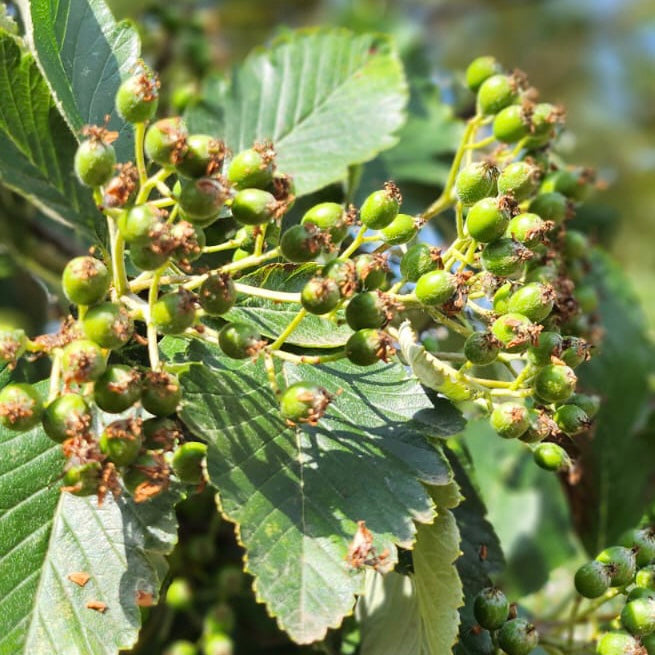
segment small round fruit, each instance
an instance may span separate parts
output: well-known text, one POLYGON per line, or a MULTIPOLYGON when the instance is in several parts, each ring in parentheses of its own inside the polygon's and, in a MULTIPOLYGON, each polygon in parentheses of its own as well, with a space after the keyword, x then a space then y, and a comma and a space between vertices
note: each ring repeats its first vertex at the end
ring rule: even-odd
POLYGON ((76 436, 86 434, 91 426, 92 418, 91 410, 85 400, 80 394, 68 393, 54 399, 43 411, 42 420, 44 430, 49 437, 56 442, 61 443, 70 438, 76 436))
POLYGON ((205 638, 203 648, 205 655, 233 655, 234 651, 233 642, 229 635, 218 633, 216 634, 212 634, 205 638))
POLYGON ((647 655, 655 655, 655 633, 651 633, 650 635, 646 635, 640 638, 642 648, 645 648, 647 655))
POLYGON ((178 261, 188 263, 196 260, 201 256, 206 245, 206 240, 204 230, 196 224, 186 221, 179 221, 170 228, 170 238, 176 245, 170 254, 178 261))
POLYGON ((318 229, 329 233, 332 244, 337 245, 344 240, 348 233, 348 225, 346 213, 342 205, 332 202, 324 202, 313 206, 304 214, 301 220, 301 224, 314 224, 318 229))
POLYGON ((575 405, 569 404, 559 406, 554 415, 554 420, 561 431, 568 436, 575 436, 586 430, 590 426, 591 422, 585 411, 575 405))
POLYGON ((123 483, 126 489, 139 503, 152 499, 167 487, 170 472, 161 454, 149 452, 141 452, 133 463, 122 472, 123 483))
POLYGON ((147 239, 152 235, 162 220, 160 212, 151 204, 136 205, 121 213, 117 223, 120 234, 128 242, 147 239))
POLYGON ((620 545, 630 548, 637 548, 636 559, 637 566, 640 568, 647 566, 655 559, 655 529, 650 528, 634 529, 629 531, 623 535, 620 541, 620 545))
POLYGON ((190 583, 185 578, 177 577, 172 580, 166 592, 165 602, 171 608, 178 611, 187 611, 191 609, 193 605, 193 592, 190 583))
POLYGON ((473 205, 469 211, 466 220, 466 225, 469 233, 473 238, 482 243, 488 243, 499 238, 504 234, 510 219, 510 213, 497 198, 484 198, 473 205))
POLYGON ((563 349, 560 357, 566 364, 572 368, 577 367, 589 358, 590 345, 584 339, 577 337, 567 337, 563 343, 563 349))
POLYGON ((486 270, 494 275, 501 277, 515 276, 523 271, 526 259, 530 257, 529 251, 521 244, 510 238, 501 238, 487 244, 481 254, 481 261, 483 266, 486 270))
POLYGON ((274 168, 272 151, 268 151, 261 149, 250 149, 239 152, 232 160, 228 168, 227 175, 228 180, 238 189, 251 188, 256 188, 265 189, 272 183, 274 168))
POLYGON ((176 171, 183 176, 190 178, 197 178, 209 175, 220 171, 226 151, 224 143, 210 135, 202 134, 192 134, 186 140, 186 147, 175 165, 176 171))
POLYGON ((600 397, 596 395, 590 395, 579 393, 574 393, 567 399, 566 404, 576 405, 584 411, 590 419, 594 419, 600 408, 600 397))
POLYGON ((517 91, 515 81, 509 76, 501 74, 497 74, 489 77, 482 82, 478 90, 477 97, 477 101, 479 109, 483 114, 490 115, 497 113, 504 108, 514 103, 517 99, 517 91))
POLYGON ((554 304, 555 294, 552 287, 539 283, 529 283, 516 290, 509 298, 507 304, 507 311, 521 314, 534 322, 541 322, 551 313, 554 304))
POLYGON ((198 292, 199 301, 200 305, 205 312, 210 315, 217 316, 225 313, 234 306, 237 298, 237 293, 235 285, 231 277, 225 273, 210 274, 203 282, 198 292))
POLYGON ((96 138, 91 138, 79 144, 74 159, 74 167, 78 178, 82 184, 92 187, 96 187, 101 186, 110 180, 113 174, 116 163, 116 156, 115 151, 112 145, 96 138))
POLYGON ((236 622, 235 612, 227 602, 220 602, 212 607, 205 613, 203 621, 203 634, 208 636, 219 633, 223 634, 233 632, 236 622))
POLYGON ((622 587, 629 584, 634 580, 636 571, 636 556, 634 550, 619 546, 614 546, 605 549, 599 553, 595 559, 600 562, 607 565, 612 587, 622 587))
POLYGON ((271 221, 278 206, 278 202, 272 194, 261 189, 253 188, 246 188, 237 192, 232 201, 231 208, 232 214, 235 219, 241 223, 247 225, 259 225, 271 221))
POLYGON ((155 270, 163 266, 169 258, 170 254, 164 250, 157 249, 151 241, 147 240, 143 242, 133 242, 130 246, 130 257, 134 265, 139 269, 145 271, 155 270))
POLYGON ((134 324, 125 306, 110 302, 104 302, 89 309, 82 322, 82 327, 87 338, 106 349, 118 349, 127 343, 132 336, 134 329, 134 324))
POLYGON ((381 235, 386 244, 393 245, 398 245, 407 243, 417 235, 418 231, 418 227, 413 216, 403 213, 399 213, 390 224, 381 230, 381 235))
POLYGON ((122 81, 116 95, 116 108, 120 116, 129 123, 140 123, 151 120, 157 111, 158 103, 158 84, 156 78, 147 71, 142 71, 122 81))
MULTIPOLYGON (((590 599, 597 598, 603 595, 608 589, 610 585, 611 579, 606 566, 600 562, 593 560, 581 566, 575 574, 574 583, 577 591, 583 596, 590 599)), ((542 444, 545 445, 556 445, 554 444, 542 444)))
POLYGON ((456 178, 455 185, 455 193, 462 204, 466 206, 472 205, 489 196, 495 195, 496 189, 496 180, 498 171, 495 167, 487 162, 474 162, 460 170, 456 178))
POLYGON ((35 427, 39 422, 43 409, 43 405, 40 395, 32 385, 25 383, 10 383, 0 390, 0 424, 8 429, 21 432, 35 427))
POLYGON ((552 331, 543 331, 537 336, 536 343, 531 344, 528 350, 528 360, 533 364, 537 366, 544 366, 551 363, 552 356, 558 357, 561 353, 563 340, 560 334, 552 331))
POLYGON ((141 448, 142 442, 142 423, 141 419, 135 419, 123 419, 115 421, 107 425, 99 438, 98 443, 101 452, 107 456, 112 462, 118 466, 127 466, 135 461, 141 448))
POLYGON ((632 587, 626 598, 627 602, 640 598, 652 600, 655 600, 655 591, 642 587, 634 586, 636 587, 632 587))
POLYGON ((503 346, 505 351, 512 353, 525 351, 532 339, 533 329, 533 323, 526 317, 521 314, 515 313, 508 313, 501 316, 494 321, 491 327, 491 331, 493 335, 503 346))
POLYGON ((509 144, 515 143, 529 135, 531 126, 530 117, 522 107, 518 105, 509 105, 498 112, 493 122, 492 129, 494 137, 501 142, 509 144))
POLYGON ((0 325, 0 365, 9 364, 14 364, 26 351, 28 340, 23 329, 7 325, 0 325))
POLYGON ((383 287, 387 279, 388 265, 386 259, 379 255, 363 254, 355 258, 354 262, 357 279, 361 290, 370 291, 383 287))
POLYGON ((414 283, 423 275, 438 268, 440 263, 440 250, 425 243, 421 242, 413 245, 407 249, 400 262, 400 271, 403 278, 414 283))
POLYGON ((169 292, 161 296, 153 305, 151 317, 154 324, 158 331, 164 334, 180 334, 193 325, 196 317, 196 303, 193 294, 182 288, 177 289, 179 290, 169 292))
POLYGON ((526 432, 529 426, 530 422, 528 411, 526 407, 520 403, 509 401, 496 406, 492 412, 490 418, 491 425, 500 436, 506 439, 518 438, 526 432))
POLYGON ((283 418, 292 423, 306 423, 315 424, 323 415, 331 399, 327 391, 322 387, 305 382, 297 382, 286 388, 282 394, 280 401, 280 407, 283 418))
POLYGON ((99 488, 101 472, 101 464, 95 460, 81 464, 71 464, 65 471, 63 478, 63 490, 78 496, 88 496, 96 494, 99 488))
POLYGON ((533 408, 528 408, 529 423, 528 430, 519 438, 523 443, 534 444, 541 442, 545 439, 552 436, 557 432, 557 428, 554 422, 547 412, 533 408))
POLYGON ((498 314, 503 314, 508 312, 508 302, 513 292, 514 286, 511 282, 506 282, 497 289, 493 296, 492 301, 493 310, 498 314))
POLYGON ((495 361, 500 351, 500 344, 496 338, 489 332, 475 332, 468 337, 464 344, 464 353, 467 359, 473 364, 481 366, 490 364, 495 361))
POLYGON ((655 565, 649 565, 639 569, 636 574, 635 582, 638 586, 647 588, 651 590, 655 591, 655 565))
POLYGON ((291 227, 283 233, 280 242, 281 253, 288 261, 296 263, 303 263, 315 260, 321 253, 323 244, 320 231, 312 224, 299 224, 291 227))
POLYGON ((341 295, 339 287, 335 281, 329 278, 317 276, 312 278, 306 283, 301 292, 301 302, 306 311, 312 314, 321 315, 330 312, 337 306, 341 299, 341 295))
POLYGON ((562 194, 558 192, 543 192, 536 196, 530 203, 528 212, 537 214, 545 221, 551 221, 558 225, 562 223, 567 216, 568 212, 568 202, 566 197, 562 194))
POLYGON ((511 194, 517 202, 521 202, 526 199, 537 189, 539 177, 539 172, 537 168, 526 162, 520 161, 509 164, 501 173, 498 179, 498 190, 502 195, 511 194))
POLYGON ((579 284, 574 291, 573 295, 579 306, 581 311, 585 314, 593 314, 598 308, 600 300, 597 292, 595 288, 592 284, 579 284))
POLYGON ((371 193, 365 200, 360 209, 360 219, 364 225, 372 229, 380 230, 388 226, 396 217, 399 211, 401 201, 401 197, 397 187, 391 183, 386 183, 384 189, 371 193))
POLYGON ((634 637, 626 632, 620 631, 612 631, 602 635, 598 642, 596 652, 599 655, 636 655, 643 651, 639 641, 634 637))
POLYGON ((473 610, 475 618, 479 625, 486 629, 491 631, 499 629, 508 619, 509 609, 509 603, 507 598, 503 592, 499 589, 494 587, 489 587, 481 590, 475 598, 473 610))
POLYGON ((184 123, 180 117, 173 117, 159 120, 151 125, 146 132, 144 143, 145 152, 148 158, 161 166, 167 167, 172 165, 179 159, 185 148, 188 132, 184 123))
POLYGON ((64 379, 69 383, 73 382, 81 384, 93 381, 100 377, 106 368, 106 360, 99 345, 93 341, 80 339, 70 343, 63 349, 62 362, 64 379))
POLYGON ((548 174, 543 181, 540 189, 545 192, 555 191, 575 200, 581 200, 586 196, 588 189, 588 175, 580 169, 576 170, 568 169, 561 169, 548 174))
POLYGON ((142 425, 143 437, 143 448, 147 450, 156 451, 172 451, 181 438, 182 433, 176 421, 166 417, 156 417, 145 420, 142 425))
POLYGON ((199 652, 196 647, 193 643, 185 640, 177 640, 169 645, 164 652, 163 655, 199 655, 199 652))
POLYGON ((575 260, 584 258, 589 252, 590 246, 588 238, 582 232, 575 230, 567 230, 564 236, 562 244, 562 250, 566 258, 570 260, 575 260))
POLYGON ((655 632, 655 600, 647 598, 636 598, 626 603, 621 612, 620 617, 622 626, 629 632, 635 636, 644 636, 655 632))
POLYGON ((389 319, 388 308, 383 295, 378 292, 363 292, 355 295, 349 302, 346 308, 346 320, 349 326, 355 331, 366 328, 380 328, 387 324, 389 319))
POLYGON ((174 375, 170 373, 161 371, 149 371, 145 374, 145 378, 141 392, 141 401, 145 410, 156 416, 164 417, 173 414, 176 410, 182 398, 182 389, 178 378, 174 375))
POLYGON ((183 183, 178 199, 178 205, 190 222, 202 221, 212 218, 218 214, 228 196, 228 189, 219 181, 213 178, 205 177, 183 183))
POLYGON ((533 282, 552 283, 556 282, 559 276, 559 272, 556 266, 552 262, 544 265, 537 265, 529 269, 525 277, 525 282, 533 282))
POLYGON ((550 442, 544 442, 537 445, 533 452, 533 457, 536 464, 546 470, 555 472, 567 469, 570 465, 570 459, 565 450, 558 445, 550 442))
POLYGON ((222 351, 229 357, 236 359, 243 359, 254 356, 259 350, 262 344, 261 338, 257 328, 249 324, 237 322, 225 324, 219 333, 219 345, 222 351))
POLYGON ((535 627, 527 621, 521 618, 516 618, 508 621, 503 624, 498 633, 498 643, 500 647, 508 655, 527 655, 539 644, 539 634, 535 627))
POLYGON ((368 328, 353 333, 346 343, 346 354, 349 360, 353 363, 360 366, 369 366, 376 363, 381 360, 385 361, 395 352, 391 344, 391 340, 387 334, 379 330, 368 328))
POLYGON ((526 139, 525 146, 532 149, 544 147, 557 133, 556 127, 563 122, 563 111, 558 107, 549 103, 539 103, 531 110, 531 124, 530 137, 526 139))
POLYGON ((125 365, 111 365, 94 383, 94 399, 97 406, 104 411, 110 413, 121 413, 133 405, 139 400, 141 393, 141 377, 135 369, 125 365))
POLYGON ((511 219, 506 231, 506 235, 514 239, 519 241, 529 247, 533 247, 542 241, 547 230, 547 225, 540 216, 534 213, 525 212, 517 215, 511 219))
POLYGON ((566 401, 573 392, 577 383, 577 377, 571 368, 565 365, 557 364, 548 364, 539 370, 534 379, 534 389, 538 396, 545 401, 551 403, 560 403, 566 401))
POLYGON ((466 69, 465 77, 468 88, 472 91, 477 91, 482 83, 489 78, 502 72, 502 68, 498 61, 492 56, 482 56, 473 60, 466 69))
POLYGON ((198 485, 201 484, 204 478, 204 468, 207 452, 207 448, 206 444, 195 441, 189 441, 178 446, 173 452, 171 460, 171 466, 173 471, 180 481, 186 484, 198 485))
POLYGON ((65 295, 70 302, 79 305, 92 305, 103 300, 109 290, 111 275, 102 261, 90 256, 80 256, 69 261, 64 269, 62 277, 62 284, 65 295))
POLYGON ((322 271, 323 277, 333 280, 337 285, 342 298, 347 298, 353 295, 358 285, 358 281, 356 267, 355 263, 351 260, 343 261, 336 259, 326 264, 322 271))
POLYGON ((423 274, 416 283, 415 294, 418 300, 422 303, 429 306, 442 305, 452 299, 457 290, 457 282, 455 276, 445 270, 439 269, 423 274))

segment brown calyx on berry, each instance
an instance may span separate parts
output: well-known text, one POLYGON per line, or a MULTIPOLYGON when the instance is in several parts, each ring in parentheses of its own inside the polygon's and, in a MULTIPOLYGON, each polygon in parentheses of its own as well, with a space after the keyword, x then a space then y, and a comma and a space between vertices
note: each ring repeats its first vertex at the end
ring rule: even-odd
POLYGON ((91 141, 108 145, 112 143, 118 139, 119 135, 118 131, 111 131, 106 128, 110 119, 110 115, 106 115, 104 125, 101 126, 97 125, 86 125, 81 128, 81 134, 91 141))
POLYGON ((393 344, 392 338, 385 332, 379 332, 379 337, 378 346, 376 350, 376 355, 378 359, 386 363, 388 362, 391 357, 395 354, 396 350, 393 344))
POLYGON ((402 195, 397 185, 392 181, 386 181, 383 186, 384 190, 389 197, 395 200, 398 204, 402 204, 402 195))
POLYGON ((117 164, 118 174, 114 177, 105 185, 104 190, 103 202, 106 207, 113 208, 125 206, 136 189, 138 178, 138 171, 135 165, 131 162, 117 164))
POLYGON ((264 168, 271 164, 275 164, 276 152, 273 145, 273 143, 269 140, 255 142, 252 149, 262 157, 262 168, 264 168))

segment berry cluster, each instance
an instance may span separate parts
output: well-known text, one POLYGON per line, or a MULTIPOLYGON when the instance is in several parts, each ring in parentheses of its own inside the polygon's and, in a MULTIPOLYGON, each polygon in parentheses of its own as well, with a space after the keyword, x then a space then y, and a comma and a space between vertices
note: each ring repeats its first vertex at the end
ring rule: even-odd
MULTIPOLYGON (((142 500, 165 488, 172 472, 183 481, 199 485, 205 446, 184 439, 173 416, 182 396, 175 368, 160 360, 158 338, 162 335, 182 335, 214 342, 230 359, 264 359, 270 372, 275 358, 291 363, 316 364, 346 358, 358 366, 369 366, 395 356, 400 323, 418 313, 462 339, 460 353, 432 352, 448 379, 438 390, 455 402, 474 400, 489 413, 491 424, 501 437, 521 439, 532 447, 537 464, 556 472, 570 467, 571 438, 587 428, 598 408, 598 399, 577 393, 575 367, 588 358, 594 335, 595 290, 585 282, 587 239, 566 225, 590 187, 590 172, 564 166, 551 148, 564 116, 560 108, 537 102, 522 73, 504 74, 493 58, 475 59, 466 73, 469 86, 477 92, 477 112, 469 123, 442 195, 419 217, 401 213, 401 192, 391 181, 369 195, 359 207, 324 201, 311 207, 295 222, 283 219, 295 204, 293 180, 277 168, 273 145, 264 141, 234 155, 216 136, 190 133, 181 117, 155 120, 159 82, 144 65, 121 85, 116 98, 118 113, 135 127, 135 161, 116 165, 115 134, 100 126, 87 127, 75 158, 75 174, 90 188, 109 225, 109 250, 72 259, 63 273, 62 286, 67 299, 77 307, 77 320, 69 319, 58 334, 28 339, 21 331, 6 327, 0 334, 0 357, 10 365, 27 352, 53 358, 50 393, 45 404, 31 385, 11 384, 0 391, 0 421, 11 430, 26 430, 41 420, 48 436, 63 444, 68 459, 64 488, 79 494, 119 489, 119 478, 142 500), (266 340, 252 324, 224 317, 241 298, 249 296, 295 305, 298 314, 274 340, 266 340), (304 355, 288 348, 286 341, 309 313, 353 329, 344 346, 320 355, 304 355), (243 283, 238 278, 270 265, 301 266, 308 279, 298 294, 243 283), (457 237, 446 249, 418 239, 430 218, 454 208, 457 237), (149 367, 126 365, 121 349, 147 345, 149 367), (125 415, 103 426, 98 411, 125 415), (490 126, 491 134, 476 141, 476 134, 490 126), (479 377, 477 370, 490 371, 490 377, 479 377)), ((335 394, 306 380, 279 390, 275 374, 269 380, 280 403, 281 415, 291 425, 318 422, 335 394)))
POLYGON ((655 651, 655 528, 648 526, 628 531, 620 540, 621 545, 606 548, 593 560, 580 567, 575 576, 575 587, 584 598, 599 599, 596 604, 603 603, 615 596, 622 595, 626 598, 619 616, 620 629, 608 631, 599 639, 597 651, 600 655, 622 655, 630 653, 636 655, 653 655, 655 651))
POLYGON ((474 616, 480 627, 491 632, 493 642, 508 655, 526 655, 536 648, 539 642, 539 635, 534 625, 522 618, 517 618, 516 605, 510 604, 504 593, 496 587, 490 587, 480 590, 474 601, 474 616))

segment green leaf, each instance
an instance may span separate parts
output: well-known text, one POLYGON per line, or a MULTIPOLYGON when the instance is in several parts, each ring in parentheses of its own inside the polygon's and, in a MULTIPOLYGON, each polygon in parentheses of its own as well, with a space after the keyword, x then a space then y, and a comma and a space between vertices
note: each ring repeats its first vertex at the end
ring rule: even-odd
POLYGON ((590 361, 579 368, 582 389, 601 394, 603 401, 596 422, 593 441, 582 442, 581 468, 584 473, 582 483, 569 489, 578 530, 589 553, 594 555, 604 546, 615 543, 622 532, 636 524, 653 495, 652 476, 652 463, 655 457, 655 438, 639 434, 638 429, 646 414, 649 397, 649 377, 655 368, 655 347, 647 335, 647 328, 639 303, 627 279, 618 266, 608 257, 597 251, 592 258, 592 279, 600 296, 600 312, 603 337, 599 347, 590 361))
MULTIPOLYGON (((138 505, 124 495, 115 501, 110 494, 99 508, 96 498, 80 498, 59 491, 59 482, 64 461, 60 446, 48 439, 39 427, 22 435, 0 429, 0 653, 34 655, 41 653, 64 653, 72 655, 109 655, 135 644, 140 624, 140 612, 137 602, 137 592, 151 593, 155 599, 167 567, 164 555, 171 550, 177 538, 172 493, 167 493, 148 503, 138 505), (67 578, 74 572, 86 572, 91 578, 83 588, 67 578), (99 613, 85 606, 91 600, 107 604, 107 612, 99 613)), ((47 385, 40 384, 41 391, 47 391, 47 385)))
POLYGON ((247 551, 246 569, 254 575, 256 593, 295 641, 306 644, 321 638, 329 627, 336 627, 353 606, 354 595, 361 590, 361 575, 349 567, 345 559, 359 520, 364 520, 374 535, 377 551, 389 550, 391 562, 395 559, 395 544, 410 547, 415 539, 415 522, 432 522, 434 506, 422 483, 439 486, 450 484, 450 472, 440 453, 425 437, 452 429, 452 417, 441 427, 438 415, 416 381, 398 364, 381 364, 364 370, 342 361, 319 367, 288 366, 277 375, 281 386, 301 378, 309 379, 333 392, 341 391, 317 426, 288 427, 281 418, 262 363, 229 360, 215 347, 195 341, 187 345, 179 339, 164 340, 164 351, 177 362, 194 362, 181 377, 185 395, 179 415, 192 432, 208 442, 208 475, 219 491, 220 509, 226 518, 236 523, 240 539, 247 551))
POLYGON ((62 115, 76 136, 85 124, 102 125, 107 114, 111 117, 108 127, 121 135, 115 145, 119 161, 133 160, 133 135, 131 126, 122 121, 115 111, 115 95, 122 79, 133 70, 140 52, 140 42, 135 28, 128 22, 116 23, 104 0, 61 0, 55 3, 48 0, 18 0, 26 28, 26 36, 62 115))
MULTIPOLYGON (((277 337, 295 317, 301 307, 300 303, 281 303, 252 296, 247 296, 239 300, 239 304, 224 316, 229 321, 241 321, 255 325, 260 331, 262 335, 273 339, 277 337)), ((339 316, 340 322, 329 321, 322 317, 308 315, 286 341, 287 344, 308 348, 332 348, 343 346, 352 333, 341 313, 339 316)), ((290 292, 300 292, 306 283, 316 272, 315 267, 301 267, 289 274, 287 265, 270 265, 253 275, 240 278, 239 282, 272 290, 290 292)))
POLYGON ((48 217, 91 233, 101 219, 88 188, 80 186, 73 173, 73 159, 77 144, 53 105, 49 90, 31 55, 22 52, 16 39, 5 32, 0 31, 0 92, 4 100, 0 107, 0 181, 38 206, 48 217))
MULTIPOLYGON (((294 31, 276 40, 270 49, 256 49, 234 74, 231 84, 223 94, 205 95, 204 102, 189 111, 188 120, 194 130, 200 125, 211 133, 222 135, 234 153, 252 146, 256 140, 271 139, 277 152, 279 169, 293 176, 298 195, 304 195, 346 177, 348 166, 370 160, 379 152, 394 145, 398 139, 393 135, 403 123, 407 92, 402 66, 392 42, 386 36, 370 34, 355 35, 346 29, 294 31)), ((214 93, 218 84, 214 80, 210 88, 214 93)))

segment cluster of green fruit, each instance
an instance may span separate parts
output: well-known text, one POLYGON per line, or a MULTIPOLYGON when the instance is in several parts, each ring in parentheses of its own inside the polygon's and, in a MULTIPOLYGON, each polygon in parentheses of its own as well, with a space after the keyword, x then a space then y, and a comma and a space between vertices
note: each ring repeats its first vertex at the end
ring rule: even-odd
POLYGON ((649 526, 628 531, 620 540, 621 545, 606 548, 593 560, 579 568, 575 577, 576 590, 585 598, 604 600, 620 594, 625 595, 625 603, 620 612, 617 628, 603 634, 598 642, 597 651, 599 655, 655 654, 655 529, 649 526))
POLYGON ((510 604, 504 593, 496 587, 488 587, 481 590, 475 598, 473 608, 475 618, 479 626, 491 633, 493 642, 508 655, 528 655, 539 643, 539 634, 535 627, 526 620, 516 616, 516 607, 510 604))

